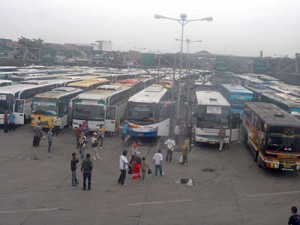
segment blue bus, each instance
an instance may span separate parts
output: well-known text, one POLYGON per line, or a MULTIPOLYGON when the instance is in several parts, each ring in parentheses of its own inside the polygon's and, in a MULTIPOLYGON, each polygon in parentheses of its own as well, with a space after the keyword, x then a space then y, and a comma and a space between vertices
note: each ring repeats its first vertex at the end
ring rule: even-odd
POLYGON ((239 115, 240 119, 244 118, 243 117, 244 109, 244 104, 247 102, 251 102, 253 97, 253 92, 242 86, 233 84, 222 84, 220 87, 220 91, 230 104, 231 106, 231 111, 233 115, 239 115))

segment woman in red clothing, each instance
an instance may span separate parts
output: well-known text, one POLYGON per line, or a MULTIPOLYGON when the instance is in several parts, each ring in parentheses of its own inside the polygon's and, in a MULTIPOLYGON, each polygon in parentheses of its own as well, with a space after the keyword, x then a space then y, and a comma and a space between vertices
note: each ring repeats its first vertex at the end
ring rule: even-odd
POLYGON ((137 152, 136 158, 135 158, 132 170, 133 179, 134 181, 140 179, 140 177, 141 163, 140 152, 137 152))

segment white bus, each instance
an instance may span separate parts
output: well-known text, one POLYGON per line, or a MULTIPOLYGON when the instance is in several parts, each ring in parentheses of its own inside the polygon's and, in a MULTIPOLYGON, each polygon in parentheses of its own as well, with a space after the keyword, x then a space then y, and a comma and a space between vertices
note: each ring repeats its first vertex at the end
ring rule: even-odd
POLYGON ((126 119, 129 123, 128 134, 134 137, 147 137, 151 138, 159 136, 168 136, 170 127, 170 119, 174 112, 171 101, 172 97, 171 93, 164 86, 160 84, 153 84, 131 97, 128 101, 126 113, 126 119))
POLYGON ((197 91, 195 93, 196 101, 195 106, 196 104, 195 113, 196 120, 195 129, 195 141, 203 143, 209 143, 213 144, 218 143, 218 134, 221 127, 222 127, 226 130, 226 134, 225 143, 228 143, 230 139, 230 121, 231 109, 230 105, 226 99, 218 92, 214 91, 197 91))
POLYGON ((19 84, 7 86, 0 87, 0 124, 3 124, 4 114, 7 110, 8 113, 13 112, 15 116, 15 124, 23 125, 27 119, 30 119, 31 113, 31 106, 33 98, 36 94, 52 90, 52 89, 60 86, 61 85, 54 82, 44 82, 40 84, 19 84))
POLYGON ((76 128, 85 121, 88 121, 88 124, 90 131, 94 131, 98 129, 100 125, 104 125, 106 132, 115 132, 116 124, 117 126, 116 120, 122 120, 124 116, 127 102, 130 96, 136 93, 145 87, 144 86, 143 82, 136 79, 127 79, 111 85, 103 85, 96 88, 98 89, 85 92, 77 96, 73 101, 73 128, 76 128))

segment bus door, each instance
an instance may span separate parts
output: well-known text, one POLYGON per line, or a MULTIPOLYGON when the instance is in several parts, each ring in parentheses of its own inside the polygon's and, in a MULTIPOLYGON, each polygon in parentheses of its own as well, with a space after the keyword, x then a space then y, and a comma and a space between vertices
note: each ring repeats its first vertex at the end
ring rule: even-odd
POLYGON ((169 101, 165 103, 164 103, 160 112, 159 119, 158 127, 157 136, 169 136, 170 126, 170 118, 174 111, 173 110, 174 107, 170 101, 169 101))
MULTIPOLYGON (((25 113, 24 110, 25 104, 25 100, 16 100, 15 105, 15 113, 14 111, 15 119, 15 124, 22 125, 24 125, 25 121, 25 113)), ((28 118, 26 118, 26 119, 30 119, 28 118)))
POLYGON ((234 142, 239 141, 240 131, 240 127, 241 123, 240 114, 233 114, 231 115, 230 132, 230 142, 234 142))
POLYGON ((107 106, 106 110, 106 114, 104 128, 105 126, 105 131, 110 132, 115 132, 116 120, 116 110, 118 109, 114 106, 107 106))

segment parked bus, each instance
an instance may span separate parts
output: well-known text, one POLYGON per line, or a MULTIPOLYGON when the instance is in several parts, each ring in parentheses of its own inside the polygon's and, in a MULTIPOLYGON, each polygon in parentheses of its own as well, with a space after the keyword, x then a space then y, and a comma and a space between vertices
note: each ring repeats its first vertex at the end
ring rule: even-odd
POLYGON ((0 87, 4 86, 8 86, 13 84, 14 83, 10 80, 0 80, 0 87))
POLYGON ((108 85, 104 85, 97 87, 97 89, 82 93, 73 100, 73 128, 76 128, 85 121, 88 121, 88 126, 91 131, 95 131, 101 126, 99 125, 104 125, 106 132, 115 132, 116 124, 116 120, 122 120, 124 116, 126 105, 129 98, 131 96, 144 88, 144 82, 136 79, 126 79, 114 84, 108 85))
POLYGON ((71 83, 66 85, 69 87, 79 88, 82 89, 84 92, 96 89, 98 86, 108 84, 111 82, 107 79, 103 78, 94 78, 92 79, 88 79, 71 83))
POLYGON ((300 121, 274 104, 259 102, 245 103, 245 108, 242 129, 242 140, 251 151, 259 167, 293 171, 300 170, 300 121))
POLYGON ((80 89, 69 87, 60 87, 52 90, 48 92, 41 93, 34 96, 32 103, 31 126, 35 126, 38 120, 38 117, 40 117, 42 124, 42 128, 52 128, 54 127, 53 123, 54 119, 58 116, 61 120, 61 128, 62 128, 69 124, 70 120, 69 115, 70 117, 69 110, 70 101, 83 91, 80 89))
POLYGON ((126 113, 126 119, 129 123, 128 134, 134 137, 147 137, 168 136, 170 127, 170 119, 174 112, 171 101, 172 97, 170 92, 160 84, 153 84, 136 94, 131 97, 128 101, 126 113))
POLYGON ((235 114, 239 115, 240 119, 242 119, 243 115, 244 104, 251 101, 253 97, 253 92, 244 87, 240 86, 241 85, 227 84, 222 84, 220 87, 220 91, 230 104, 231 106, 231 110, 232 114, 235 114))
POLYGON ((27 119, 30 119, 31 111, 31 106, 32 100, 35 95, 43 92, 48 91, 60 86, 59 84, 52 82, 44 82, 40 84, 18 84, 7 86, 0 87, 0 124, 3 124, 3 119, 5 111, 13 112, 15 116, 15 124, 20 125, 24 124, 27 119))
POLYGON ((195 94, 196 105, 195 114, 196 119, 195 130, 195 142, 215 144, 218 143, 218 134, 220 129, 224 127, 226 135, 225 139, 225 143, 229 143, 230 139, 230 105, 228 101, 218 92, 214 91, 196 91, 195 94))

